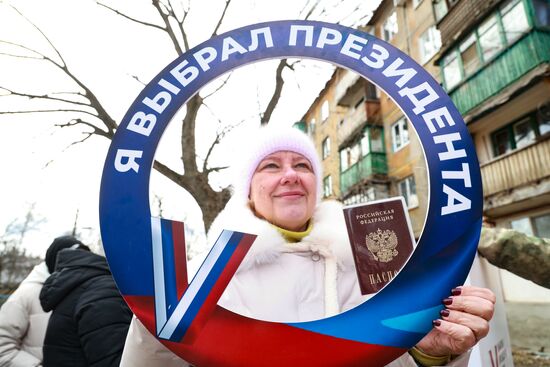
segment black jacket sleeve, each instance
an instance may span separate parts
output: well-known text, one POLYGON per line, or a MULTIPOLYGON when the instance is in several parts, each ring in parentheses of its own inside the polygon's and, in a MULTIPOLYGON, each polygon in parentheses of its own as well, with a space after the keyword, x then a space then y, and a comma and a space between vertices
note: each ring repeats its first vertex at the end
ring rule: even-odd
POLYGON ((122 353, 132 314, 125 302, 119 293, 111 276, 106 275, 92 281, 88 288, 80 298, 75 309, 75 319, 83 351, 89 366, 100 367, 119 366, 122 353))

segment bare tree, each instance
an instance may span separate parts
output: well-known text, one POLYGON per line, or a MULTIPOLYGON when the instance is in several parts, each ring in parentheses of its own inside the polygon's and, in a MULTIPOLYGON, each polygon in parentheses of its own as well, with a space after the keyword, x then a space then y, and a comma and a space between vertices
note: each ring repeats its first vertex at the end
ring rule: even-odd
POLYGON ((44 220, 35 216, 34 211, 35 204, 31 204, 24 218, 14 220, 6 226, 4 232, 0 237, 0 288, 14 289, 21 280, 29 273, 32 268, 40 259, 27 255, 26 250, 22 247, 22 243, 26 235, 33 230, 37 230, 44 220))
MULTIPOLYGON (((67 92, 51 91, 47 93, 35 93, 0 85, 0 96, 27 98, 30 106, 32 102, 38 102, 41 107, 16 110, 0 110, 0 114, 44 114, 62 112, 70 118, 57 124, 60 128, 79 126, 85 127, 84 138, 72 144, 84 142, 92 136, 101 136, 111 140, 118 126, 117 122, 96 93, 74 70, 60 50, 42 29, 14 6, 15 12, 26 21, 45 42, 49 48, 47 52, 27 45, 7 40, 0 40, 0 45, 9 46, 8 50, 0 50, 0 55, 11 58, 32 60, 49 65, 60 71, 73 86, 73 91, 67 92), (43 107, 45 102, 49 107, 43 107)), ((227 131, 221 128, 207 150, 207 155, 201 166, 197 162, 196 137, 196 121, 200 110, 205 107, 205 100, 212 95, 203 96, 199 92, 187 102, 185 113, 181 120, 181 162, 177 170, 158 160, 153 163, 155 169, 191 194, 197 202, 202 211, 204 224, 207 231, 216 216, 230 198, 229 188, 215 189, 209 184, 209 174, 223 170, 227 167, 211 166, 208 158, 227 131)), ((115 6, 100 1, 96 4, 105 11, 119 17, 123 21, 139 25, 164 35, 178 56, 191 48, 186 20, 191 12, 191 3, 180 3, 170 0, 151 0, 150 15, 147 19, 139 18, 115 6)), ((264 125, 269 122, 281 96, 285 82, 283 71, 293 69, 293 65, 283 58, 279 63, 275 71, 275 86, 271 97, 264 111, 260 113, 259 122, 264 125)), ((321 5, 321 1, 307 0, 299 16, 304 19, 312 17, 321 18, 327 14, 328 4, 321 5)), ((226 0, 210 35, 216 36, 232 4, 232 0, 226 0)), ((337 0, 332 6, 337 6, 343 0, 337 0)))

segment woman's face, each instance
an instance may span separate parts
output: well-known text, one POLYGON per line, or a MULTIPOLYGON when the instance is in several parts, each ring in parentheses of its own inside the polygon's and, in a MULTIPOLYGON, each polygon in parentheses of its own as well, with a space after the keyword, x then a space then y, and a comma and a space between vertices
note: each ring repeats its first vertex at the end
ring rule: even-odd
POLYGON ((300 154, 288 151, 279 151, 265 157, 259 164, 251 180, 250 197, 257 215, 275 225, 288 230, 301 231, 306 229, 307 223, 313 214, 316 203, 316 179, 310 161, 300 154))

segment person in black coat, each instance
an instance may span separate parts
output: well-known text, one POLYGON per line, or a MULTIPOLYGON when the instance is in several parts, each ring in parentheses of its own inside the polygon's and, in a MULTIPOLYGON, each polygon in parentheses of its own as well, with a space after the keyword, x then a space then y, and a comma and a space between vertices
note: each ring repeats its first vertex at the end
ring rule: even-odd
POLYGON ((74 249, 67 249, 59 252, 54 273, 46 281, 40 294, 41 305, 45 311, 53 310, 47 327, 43 350, 44 358, 43 367, 119 366, 120 360, 132 314, 119 292, 115 284, 105 258, 78 247, 74 249))

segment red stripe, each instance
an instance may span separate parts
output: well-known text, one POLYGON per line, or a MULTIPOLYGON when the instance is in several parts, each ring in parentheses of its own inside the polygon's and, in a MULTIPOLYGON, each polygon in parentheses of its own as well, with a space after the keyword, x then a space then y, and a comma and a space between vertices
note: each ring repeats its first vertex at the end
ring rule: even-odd
MULTIPOLYGON (((159 341, 185 361, 198 366, 265 367, 298 366, 334 367, 367 366, 375 367, 384 366, 404 353, 406 349, 352 341, 319 334, 280 323, 267 322, 244 317, 217 306, 212 313, 200 334, 192 345, 161 340, 159 341)), ((129 305, 150 332, 154 335, 154 300, 152 296, 123 296, 129 305)))
POLYGON ((257 236, 245 233, 240 241, 237 245, 235 251, 228 261, 215 284, 213 286, 196 316, 193 320, 182 340, 182 343, 192 343, 200 333, 203 327, 208 320, 210 315, 216 306, 219 299, 225 290, 232 278, 257 236))
POLYGON ((172 221, 172 233, 174 249, 174 255, 176 279, 177 296, 178 300, 180 300, 188 285, 187 266, 186 252, 184 228, 184 223, 175 221, 172 221))

